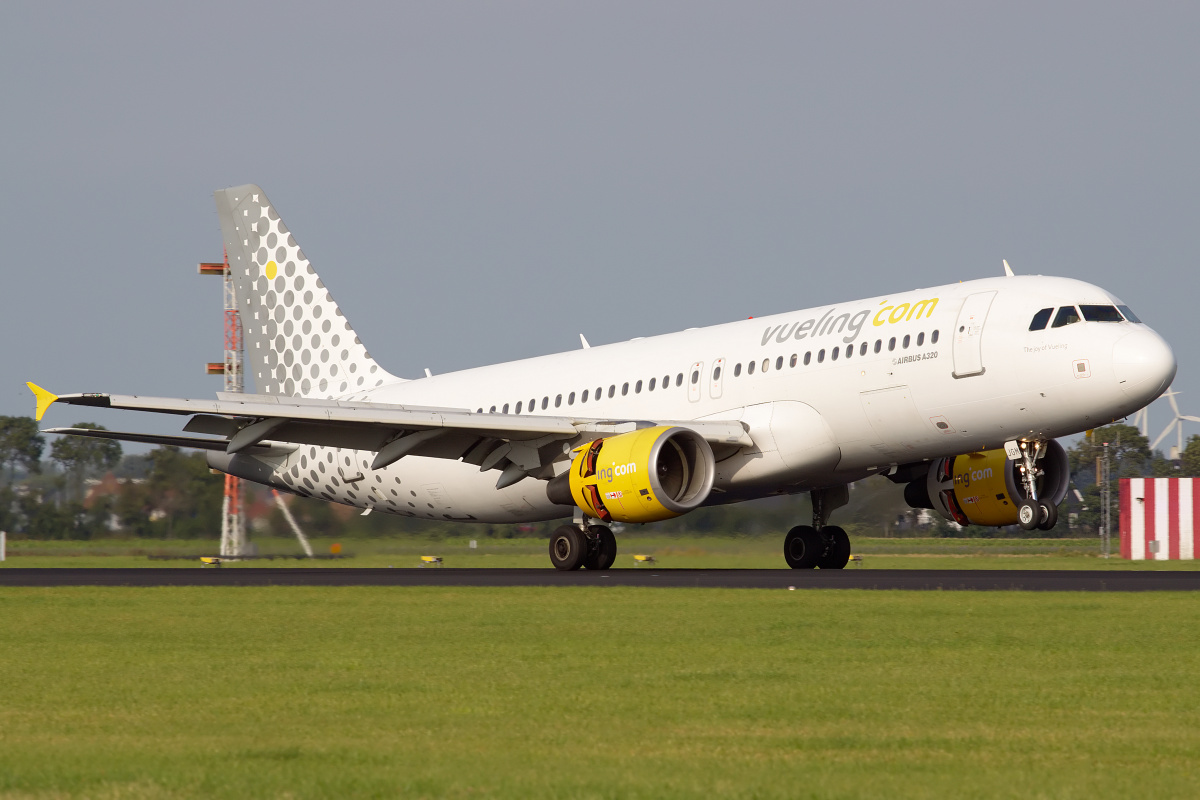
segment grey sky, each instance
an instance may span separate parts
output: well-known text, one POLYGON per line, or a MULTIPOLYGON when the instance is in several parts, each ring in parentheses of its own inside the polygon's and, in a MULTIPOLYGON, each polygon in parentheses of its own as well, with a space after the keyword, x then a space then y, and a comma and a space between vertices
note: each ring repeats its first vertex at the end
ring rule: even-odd
MULTIPOLYGON (((221 242, 211 192, 248 181, 262 185, 373 353, 391 372, 411 376, 578 347, 579 331, 594 344, 998 273, 1003 257, 1019 272, 1067 275, 1098 283, 1122 297, 1176 347, 1183 412, 1200 414, 1195 263, 1200 155, 1200 6, 1193 4, 666 3, 538 4, 64 4, 9 2, 0 7, 0 211, 5 287, 0 325, 8 361, 0 414, 31 413, 27 379, 59 392, 101 390, 204 398, 220 388, 201 368, 221 352, 219 281, 195 275, 195 261, 220 258, 221 242)), ((46 421, 57 426, 92 417, 109 426, 176 431, 177 424, 58 408, 46 421)), ((1154 408, 1155 431, 1168 422, 1165 401, 1154 408)))

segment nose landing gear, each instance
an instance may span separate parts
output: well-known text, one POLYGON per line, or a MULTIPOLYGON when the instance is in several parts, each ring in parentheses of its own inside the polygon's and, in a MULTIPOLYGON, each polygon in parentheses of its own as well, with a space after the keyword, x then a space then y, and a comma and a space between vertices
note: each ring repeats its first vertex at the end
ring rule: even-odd
POLYGON ((1019 442, 1020 454, 1018 461, 1018 472, 1025 498, 1018 507, 1018 523, 1023 530, 1030 531, 1037 529, 1048 531, 1056 525, 1058 514, 1057 506, 1050 499, 1039 497, 1038 485, 1045 472, 1037 463, 1046 453, 1048 445, 1044 440, 1026 441, 1019 442))

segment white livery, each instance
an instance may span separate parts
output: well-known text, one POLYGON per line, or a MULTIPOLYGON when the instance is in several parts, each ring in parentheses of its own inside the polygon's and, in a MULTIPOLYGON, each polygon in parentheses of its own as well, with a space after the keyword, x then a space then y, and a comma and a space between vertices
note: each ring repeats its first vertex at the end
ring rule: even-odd
POLYGON ((685 513, 692 508, 787 493, 813 492, 814 521, 788 532, 784 554, 791 566, 841 568, 851 552, 844 531, 827 523, 849 483, 879 473, 906 484, 906 498, 960 521, 1047 527, 1066 489, 1065 460, 1055 440, 1133 414, 1168 388, 1177 367, 1170 346, 1116 298, 1099 287, 1067 278, 1004 275, 600 346, 411 380, 395 377, 375 362, 260 188, 248 185, 215 193, 256 394, 219 394, 216 400, 188 400, 100 394, 52 395, 37 387, 39 419, 51 401, 187 415, 183 437, 55 428, 49 431, 202 447, 214 468, 282 490, 374 510, 421 518, 501 523, 574 517, 551 540, 551 557, 558 568, 608 568, 617 549, 605 521, 643 522, 685 513))

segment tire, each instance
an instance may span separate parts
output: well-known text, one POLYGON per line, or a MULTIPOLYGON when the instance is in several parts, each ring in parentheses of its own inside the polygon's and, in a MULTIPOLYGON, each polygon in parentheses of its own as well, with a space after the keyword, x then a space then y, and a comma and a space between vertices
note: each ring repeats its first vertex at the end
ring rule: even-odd
POLYGON ((812 526, 796 526, 790 530, 785 538, 784 549, 784 556, 788 566, 794 569, 814 569, 824 550, 824 543, 820 534, 812 526))
POLYGON ((1058 516, 1058 508, 1054 503, 1045 501, 1039 501, 1039 512, 1040 510, 1038 529, 1044 531, 1048 531, 1054 528, 1057 522, 1058 516))
POLYGON ((1037 529, 1041 518, 1041 511, 1038 506, 1034 501, 1026 499, 1019 504, 1018 509, 1018 523, 1023 530, 1030 531, 1037 529))
POLYGON ((821 537, 825 540, 826 546, 824 554, 817 560, 817 567, 821 569, 844 569, 848 562, 851 554, 851 544, 848 536, 842 528, 835 526, 827 526, 820 531, 821 537))
POLYGON ((588 550, 586 537, 580 529, 572 525, 564 525, 556 529, 550 538, 549 552, 552 563, 556 569, 564 571, 577 570, 582 566, 588 550))
POLYGON ((605 526, 589 526, 589 533, 596 538, 594 546, 590 547, 584 561, 583 566, 590 570, 608 570, 614 562, 617 554, 617 545, 615 537, 611 530, 605 526))

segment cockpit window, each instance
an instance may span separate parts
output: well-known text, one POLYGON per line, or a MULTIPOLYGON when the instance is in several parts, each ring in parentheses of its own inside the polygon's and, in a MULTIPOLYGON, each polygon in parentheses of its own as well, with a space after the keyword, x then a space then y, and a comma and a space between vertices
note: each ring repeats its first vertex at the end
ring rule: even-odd
POLYGON ((1059 328, 1080 321, 1080 317, 1075 307, 1070 306, 1060 308, 1052 324, 1052 328, 1059 328))
POLYGON ((1091 322, 1120 322, 1124 321, 1117 309, 1113 306, 1103 305, 1081 305, 1080 307, 1084 320, 1091 322))
POLYGON ((1134 323, 1141 323, 1141 321, 1131 310, 1127 305, 1116 306, 1127 321, 1134 323))
POLYGON ((1029 328, 1030 331, 1037 331, 1045 329, 1053 312, 1053 308, 1044 308, 1035 314, 1029 328))

